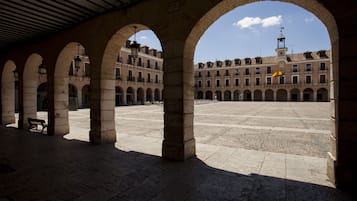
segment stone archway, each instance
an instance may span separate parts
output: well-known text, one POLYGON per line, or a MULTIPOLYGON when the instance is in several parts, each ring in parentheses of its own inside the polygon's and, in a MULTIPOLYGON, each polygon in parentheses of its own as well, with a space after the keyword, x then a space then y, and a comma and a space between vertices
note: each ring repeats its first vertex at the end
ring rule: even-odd
MULTIPOLYGON (((45 105, 39 104, 38 103, 38 102, 36 94, 38 95, 38 83, 40 78, 41 80, 43 75, 39 74, 39 67, 42 62, 43 62, 43 58, 38 54, 33 54, 31 55, 30 55, 25 64, 23 76, 23 117, 24 121, 23 122, 23 126, 24 128, 28 128, 28 123, 27 118, 36 118, 37 116, 37 111, 40 110, 44 110, 44 109, 47 111, 47 91, 46 92, 46 108, 42 107, 45 105), (39 105, 42 108, 38 108, 39 105)), ((46 76, 44 76, 44 79, 46 79, 46 76)), ((45 89, 47 90, 47 87, 45 89)))
POLYGON ((287 90, 283 89, 278 89, 276 93, 276 100, 279 101, 287 101, 288 97, 288 95, 287 90))
POLYGON ((69 108, 69 86, 68 88, 69 82, 69 69, 72 64, 74 59, 78 54, 79 49, 83 49, 83 46, 76 42, 70 42, 60 52, 56 62, 54 76, 54 110, 55 114, 54 135, 61 135, 69 133, 69 118, 68 114, 69 108))
POLYGON ((126 91, 126 96, 127 104, 130 105, 134 105, 135 103, 135 92, 133 88, 132 87, 128 87, 126 91))
POLYGON ((145 96, 144 98, 144 92, 143 88, 138 88, 137 91, 137 104, 144 104, 145 101, 144 100, 145 96))
POLYGON ((265 101, 274 101, 274 91, 270 89, 267 89, 265 92, 265 101))
POLYGON ((218 91, 215 92, 215 100, 222 101, 222 92, 218 90, 218 91))
POLYGON ((12 61, 7 61, 4 66, 1 79, 1 91, 2 117, 2 122, 0 122, 4 125, 8 124, 15 123, 15 80, 14 73, 13 73, 16 69, 16 64, 12 61))
POLYGON ((243 100, 246 101, 252 101, 252 94, 250 90, 245 90, 243 93, 243 100))
POLYGON ((146 91, 146 102, 152 102, 153 100, 152 93, 152 89, 151 88, 147 88, 146 91))
POLYGON ((159 89, 155 89, 154 92, 154 101, 158 101, 156 102, 160 101, 160 90, 159 89))
POLYGON ((224 91, 224 101, 231 101, 231 92, 229 90, 225 90, 227 91, 224 91))
POLYGON ((240 91, 239 90, 235 90, 233 94, 233 100, 235 101, 239 101, 240 99, 240 91))
POLYGON ((291 94, 290 96, 290 100, 293 101, 300 101, 301 99, 300 94, 300 90, 295 88, 296 89, 291 89, 290 94, 291 94))
POLYGON ((329 101, 328 90, 325 88, 321 88, 317 90, 317 101, 325 102, 329 101))
POLYGON ((203 99, 203 92, 202 91, 198 91, 197 94, 197 99, 203 99))
POLYGON ((261 90, 255 90, 254 93, 254 101, 262 101, 263 99, 263 95, 261 90))
POLYGON ((123 98, 124 95, 123 90, 121 87, 117 86, 115 88, 115 106, 125 105, 123 104, 125 104, 123 100, 124 96, 123 98))
POLYGON ((213 100, 213 95, 212 91, 206 91, 205 94, 205 98, 208 100, 213 100))
POLYGON ((303 101, 312 101, 314 100, 313 96, 314 92, 313 94, 313 89, 309 88, 305 88, 307 89, 304 89, 303 94, 303 101))

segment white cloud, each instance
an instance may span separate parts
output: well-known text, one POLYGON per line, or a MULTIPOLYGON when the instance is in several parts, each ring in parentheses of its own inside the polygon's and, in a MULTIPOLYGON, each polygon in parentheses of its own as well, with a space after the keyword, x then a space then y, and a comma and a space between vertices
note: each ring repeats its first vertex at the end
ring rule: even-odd
POLYGON ((314 17, 309 17, 311 18, 306 18, 303 20, 307 23, 310 23, 314 21, 314 17))
POLYGON ((241 29, 250 28, 255 25, 260 25, 263 27, 267 27, 271 26, 280 25, 282 22, 282 16, 280 15, 276 16, 273 16, 261 19, 260 17, 245 17, 242 19, 232 24, 235 26, 237 26, 241 29))
POLYGON ((282 16, 280 15, 278 16, 273 16, 262 19, 262 27, 267 27, 271 26, 280 25, 282 21, 282 16))

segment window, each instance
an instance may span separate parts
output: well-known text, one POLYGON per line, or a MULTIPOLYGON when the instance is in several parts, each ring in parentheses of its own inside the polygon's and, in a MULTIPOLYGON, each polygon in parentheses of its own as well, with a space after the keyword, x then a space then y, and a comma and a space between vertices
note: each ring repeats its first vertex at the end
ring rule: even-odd
POLYGON ((219 87, 220 87, 220 80, 216 80, 216 86, 219 87))
POLYGON ((267 77, 267 85, 271 85, 272 83, 272 78, 271 77, 267 77))
POLYGON ((130 69, 128 72, 129 77, 132 77, 132 71, 130 69))
POLYGON ((132 64, 132 56, 130 55, 128 55, 127 64, 132 64))
POLYGON ((306 76, 306 83, 312 83, 312 77, 310 76, 306 76))
POLYGON ((147 68, 151 68, 150 60, 147 60, 147 68))
POLYGON ((90 76, 90 64, 88 63, 84 63, 84 70, 85 76, 90 76))
POLYGON ((216 76, 220 76, 220 72, 218 71, 216 71, 216 76))
POLYGON ((223 62, 221 61, 216 61, 216 66, 218 67, 222 67, 223 66, 223 62))
POLYGON ((158 76, 159 75, 155 75, 155 83, 159 83, 158 76))
POLYGON ((138 61, 138 66, 142 66, 142 60, 139 56, 138 61))
POLYGON ((326 83, 326 75, 320 75, 320 83, 326 83))
POLYGON ((249 68, 246 68, 245 71, 245 75, 249 75, 249 68))
POLYGON ((229 76, 229 70, 226 70, 225 72, 225 76, 229 76))
POLYGON ((306 64, 306 69, 304 70, 308 71, 312 71, 312 65, 310 64, 306 64))
POLYGON ((201 81, 198 81, 198 87, 201 88, 201 81))
POLYGON ((211 83, 210 80, 207 80, 207 87, 211 87, 211 83))
POLYGON ((142 78, 142 72, 139 72, 138 77, 141 78, 142 78))
POLYGON ((245 79, 245 86, 249 86, 249 79, 247 79, 249 78, 245 79))
POLYGON ((201 77, 202 76, 200 71, 199 73, 198 71, 198 77, 201 77))
POLYGON ((225 82, 225 86, 230 86, 230 84, 229 79, 226 79, 225 82))
POLYGON ((298 76, 292 76, 292 83, 294 84, 298 84, 298 76))
POLYGON ((279 83, 281 84, 285 84, 285 77, 284 76, 280 76, 279 79, 279 83))
POLYGON ((260 68, 258 66, 256 69, 256 74, 260 74, 260 68))
POLYGON ((267 74, 271 74, 271 67, 269 65, 267 68, 267 74))
POLYGON ((235 59, 234 61, 236 66, 241 65, 241 60, 239 59, 235 59))
POLYGON ((235 86, 239 86, 239 79, 235 79, 235 86))
POLYGON ((212 76, 210 75, 210 71, 207 72, 207 77, 208 77, 212 76))
POLYGON ((298 72, 298 65, 293 65, 292 70, 294 72, 298 72))
POLYGON ((159 70, 159 67, 158 62, 155 62, 155 69, 159 70))
POLYGON ((235 75, 239 75, 239 69, 235 69, 235 75))
POLYGON ((256 78, 256 85, 260 85, 260 78, 256 78))
POLYGON ((151 76, 149 72, 147 75, 147 82, 151 82, 151 76))
POLYGON ((198 63, 198 65, 199 69, 203 69, 204 67, 204 63, 198 63))
POLYGON ((326 64, 324 63, 320 63, 320 70, 326 70, 326 64))

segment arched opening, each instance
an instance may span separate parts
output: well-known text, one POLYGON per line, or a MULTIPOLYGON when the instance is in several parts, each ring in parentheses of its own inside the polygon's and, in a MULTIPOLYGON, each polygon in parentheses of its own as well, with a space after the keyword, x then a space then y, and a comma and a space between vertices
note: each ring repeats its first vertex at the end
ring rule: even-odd
POLYGON ((305 88, 307 89, 304 89, 303 94, 303 101, 313 101, 313 89, 309 88, 305 88))
POLYGON ((244 90, 243 95, 243 100, 246 101, 252 101, 252 95, 250 90, 244 90))
POLYGON ((153 89, 150 88, 146 89, 146 101, 148 102, 152 102, 153 101, 152 90, 153 89))
POLYGON ((39 85, 37 89, 37 111, 48 111, 48 89, 47 82, 44 82, 39 85))
POLYGON ((154 98, 154 99, 157 103, 158 102, 161 100, 160 97, 160 90, 159 89, 155 89, 154 95, 155 93, 154 98))
POLYGON ((254 93, 254 101, 262 101, 263 99, 262 95, 262 91, 260 90, 255 90, 254 93))
POLYGON ((7 61, 3 69, 1 80, 1 93, 2 115, 2 122, 0 122, 4 125, 11 124, 15 123, 15 82, 14 71, 16 70, 16 66, 14 62, 12 61, 7 61))
POLYGON ((240 95, 241 95, 239 90, 235 90, 234 93, 234 98, 233 96, 234 101, 239 101, 240 99, 240 95))
POLYGON ((142 88, 138 88, 137 91, 137 104, 139 104, 143 105, 145 101, 143 100, 145 100, 144 97, 144 90, 142 88))
POLYGON ((28 123, 27 118, 39 118, 47 120, 47 113, 43 112, 47 110, 47 104, 48 106, 47 99, 48 101, 47 94, 47 78, 46 74, 41 71, 40 67, 43 67, 44 63, 43 59, 40 55, 36 54, 30 55, 25 64, 23 78, 23 112, 23 127, 28 129, 28 123), (42 111, 41 113, 42 117, 38 117, 37 111, 42 111))
POLYGON ((300 101, 300 90, 295 88, 296 89, 292 89, 290 92, 291 97, 290 98, 291 101, 300 101))
POLYGON ((68 86, 69 90, 68 88, 68 93, 69 97, 68 95, 69 109, 71 111, 76 111, 78 108, 79 107, 78 102, 78 95, 76 86, 72 84, 69 84, 68 86))
POLYGON ((325 88, 321 88, 317 90, 317 101, 321 102, 325 102, 329 101, 328 90, 325 88))
MULTIPOLYGON (((237 58, 237 65, 242 67, 236 71, 233 71, 237 77, 235 82, 237 88, 242 87, 239 89, 243 90, 243 100, 248 100, 255 99, 254 94, 252 98, 251 91, 256 90, 253 88, 259 88, 263 87, 265 100, 268 101, 273 101, 277 100, 282 101, 287 101, 290 96, 289 94, 292 83, 300 85, 297 87, 304 87, 301 83, 305 78, 305 74, 300 77, 298 76, 290 76, 292 77, 283 74, 293 70, 294 70, 291 62, 294 61, 293 54, 290 58, 286 48, 285 56, 283 52, 276 51, 276 59, 277 63, 276 66, 270 66, 272 60, 268 61, 263 59, 262 61, 257 58, 249 58, 238 60, 237 58), (278 72, 279 69, 289 69, 284 72, 278 72), (281 89, 288 85, 290 85, 285 89, 281 89), (254 64, 264 64, 260 66, 254 64), (276 72, 275 76, 271 76, 276 72), (274 79, 274 77, 278 77, 278 79, 274 79), (252 68, 248 67, 249 64, 252 68), (300 78, 304 76, 304 79, 300 78)), ((220 2, 217 6, 212 9, 202 18, 197 22, 186 41, 185 52, 184 56, 185 60, 193 61, 193 51, 198 42, 203 44, 203 41, 201 37, 203 33, 208 33, 207 29, 216 19, 220 18, 220 19, 224 18, 222 15, 240 5, 246 4, 247 2, 228 0, 220 2)), ((332 15, 322 6, 316 1, 294 1, 288 1, 302 7, 307 8, 323 20, 329 31, 330 37, 330 41, 337 41, 337 28, 332 15)), ((231 69, 234 68, 234 58, 226 64, 222 63, 222 60, 217 59, 217 54, 211 54, 216 56, 212 60, 221 61, 219 63, 201 61, 202 65, 197 65, 197 69, 201 66, 202 71, 212 67, 212 71, 225 71, 219 69, 229 69, 227 73, 232 73, 231 69)), ((230 53, 228 50, 229 48, 225 46, 224 48, 218 48, 218 41, 216 46, 210 49, 215 49, 222 51, 224 49, 225 56, 230 53)), ((245 18, 246 21, 242 21, 242 26, 254 21, 254 16, 245 18)), ((228 28, 223 25, 225 23, 219 23, 218 29, 227 31, 228 28)), ((237 34, 221 38, 230 38, 226 41, 234 41, 232 40, 237 34)), ((216 39, 218 35, 224 36, 224 32, 223 31, 216 33, 216 39)), ((337 44, 335 43, 332 48, 332 54, 336 50, 337 44)), ((249 44, 253 40, 251 36, 246 38, 249 44)), ((275 106, 276 104, 289 105, 284 103, 268 103, 275 106)), ((270 110, 270 108, 262 107, 260 111, 265 110, 270 110)), ((279 135, 279 132, 273 131, 272 135, 279 135)), ((328 136, 328 131, 324 131, 324 137, 328 136)), ((303 150, 304 145, 301 144, 299 152, 303 150)), ((219 74, 217 73, 215 80, 218 80, 219 74)), ((233 21, 237 26, 239 21, 233 21)), ((323 125, 325 122, 325 117, 322 117, 323 121, 323 125)), ((264 6, 263 8, 259 8, 261 11, 265 10, 264 6)), ((239 44, 242 46, 249 47, 248 45, 239 44)), ((336 55, 332 55, 332 58, 336 59, 336 55)), ((337 62, 333 60, 333 64, 337 64, 337 62)), ((206 50, 210 48, 205 45, 206 50)), ((327 137, 322 140, 326 142, 327 137)), ((235 143, 240 143, 238 139, 235 143)), ((255 30, 254 27, 249 30, 255 30)), ((271 108, 280 108, 278 106, 271 108)), ((277 2, 268 2, 271 3, 279 3, 277 2)), ((265 1, 258 3, 266 3, 265 1)), ((234 53, 238 51, 230 51, 234 53)), ((307 84, 311 84, 307 80, 307 84)), ((233 15, 230 15, 231 20, 233 15)), ((232 20, 229 24, 232 25, 232 20)), ((308 78, 311 82, 311 77, 308 78)), ((279 118, 284 116, 282 114, 279 118)), ((324 150, 321 153, 326 150, 324 146, 324 150)), ((263 19, 259 18, 258 21, 263 19)), ((312 109, 316 109, 314 106, 312 109)), ((222 111, 228 111, 227 109, 222 111)), ((277 116, 277 113, 273 114, 277 116)), ((302 91, 303 89, 298 88, 302 91)), ((305 67, 298 67, 303 68, 305 67)))
POLYGON ((89 108, 90 106, 90 85, 86 84, 88 85, 84 85, 82 89, 82 108, 89 108))
POLYGON ((197 94, 197 99, 203 99, 203 92, 202 91, 198 91, 197 94))
MULTIPOLYGON (((60 135, 69 134, 72 121, 70 121, 70 115, 76 114, 68 111, 74 111, 81 107, 80 102, 83 98, 78 96, 83 94, 78 92, 78 88, 81 89, 83 85, 88 85, 88 79, 81 79, 89 76, 89 58, 85 51, 84 46, 76 42, 70 42, 62 49, 57 58, 54 74, 54 111, 55 109, 54 135, 60 135)), ((80 136, 81 139, 88 139, 88 128, 89 122, 86 124, 81 123, 81 130, 76 129, 75 136, 71 136, 75 133, 65 137, 69 138, 80 136)), ((84 112, 85 119, 89 119, 89 112, 84 112)), ((86 101, 86 105, 91 105, 86 101)), ((89 99, 89 96, 85 97, 89 99)))
POLYGON ((133 88, 132 87, 128 87, 126 91, 126 95, 127 105, 132 105, 136 104, 135 99, 135 92, 133 88))
POLYGON ((205 94, 206 100, 213 100, 213 95, 212 91, 206 91, 205 94))
POLYGON ((265 101, 274 101, 274 91, 270 89, 267 89, 265 92, 265 101))
POLYGON ((222 92, 220 91, 216 91, 215 94, 215 99, 214 97, 215 100, 222 101, 222 92))
POLYGON ((116 86, 115 89, 115 106, 119 106, 124 105, 123 96, 123 89, 120 87, 116 86))
POLYGON ((276 93, 277 93, 277 101, 287 101, 288 93, 287 95, 287 90, 283 89, 278 89, 276 93))
POLYGON ((231 92, 227 90, 224 92, 224 101, 231 101, 231 92))

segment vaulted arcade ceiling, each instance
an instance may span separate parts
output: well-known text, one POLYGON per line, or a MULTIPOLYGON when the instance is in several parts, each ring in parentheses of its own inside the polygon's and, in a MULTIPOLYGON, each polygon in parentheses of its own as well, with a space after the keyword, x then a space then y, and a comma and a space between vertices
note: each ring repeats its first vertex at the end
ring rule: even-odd
POLYGON ((0 2, 0 50, 4 50, 11 46, 48 35, 55 32, 69 28, 77 24, 94 17, 114 10, 119 10, 132 5, 141 0, 49 0, 5 0, 0 2))

